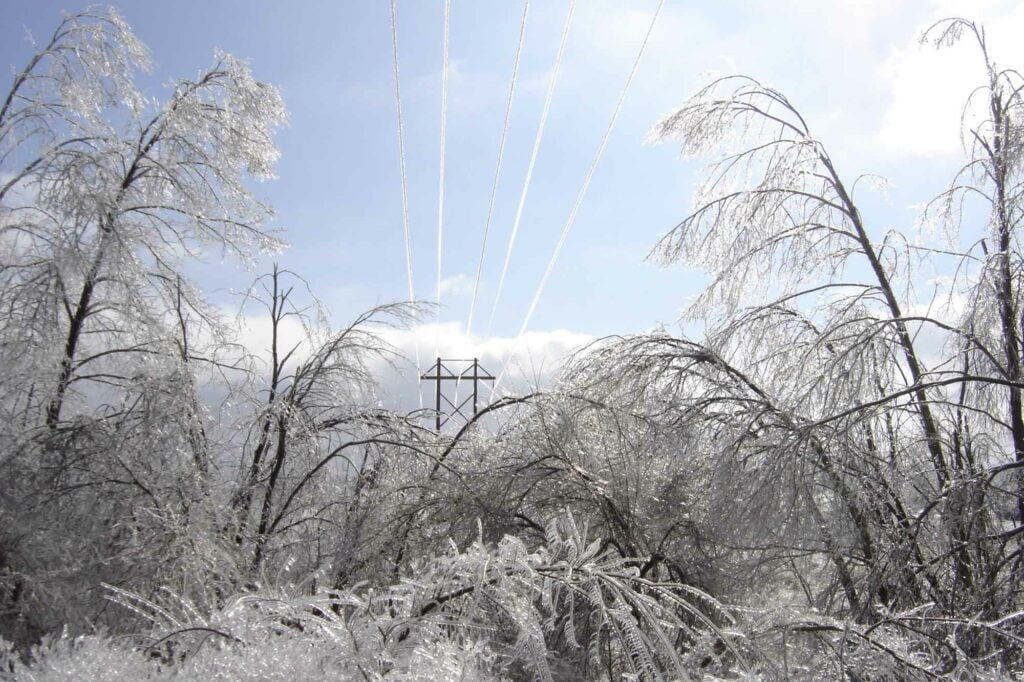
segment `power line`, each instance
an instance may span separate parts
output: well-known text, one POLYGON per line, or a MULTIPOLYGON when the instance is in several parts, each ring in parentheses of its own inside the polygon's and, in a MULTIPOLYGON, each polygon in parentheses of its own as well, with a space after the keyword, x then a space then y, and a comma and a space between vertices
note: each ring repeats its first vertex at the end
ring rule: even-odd
POLYGON ((529 307, 511 351, 494 385, 494 390, 497 390, 525 332, 572 227, 589 187, 590 182, 602 156, 626 97, 629 89, 665 1, 660 0, 631 69, 605 132, 578 193, 576 200, 564 226, 557 244, 529 307))
POLYGON ((410 303, 415 300, 413 280, 413 274, 408 201, 407 176, 404 139, 404 130, 402 114, 398 44, 396 10, 395 0, 391 0, 390 8, 396 105, 401 187, 402 211, 408 290, 410 303))
POLYGON ((571 0, 559 47, 555 61, 533 147, 517 210, 510 235, 505 258, 488 325, 488 334, 492 324, 499 304, 504 282, 506 277, 526 198, 529 188, 554 93, 562 59, 567 42, 575 8, 576 0, 571 0))
POLYGON ((443 233, 444 200, 445 196, 445 152, 447 119, 449 44, 449 26, 450 0, 444 0, 443 55, 441 106, 439 180, 438 221, 436 302, 437 306, 435 337, 435 356, 438 350, 440 327, 443 233))
POLYGON ((529 7, 529 0, 525 0, 511 80, 506 106, 503 126, 500 139, 493 184, 486 216, 478 266, 473 289, 466 330, 467 338, 471 333, 473 320, 484 260, 488 236, 495 204, 503 157, 510 121, 511 111, 519 68, 529 7))
MULTIPOLYGON (((496 163, 495 173, 486 216, 479 258, 467 321, 466 334, 467 340, 471 335, 473 321, 486 250, 488 236, 494 209, 511 114, 511 110, 520 63, 529 8, 529 0, 525 0, 524 6, 508 95, 496 163)), ((461 381, 457 379, 455 389, 456 402, 458 399, 461 381)))
MULTIPOLYGON (((395 0, 390 1, 390 10, 395 88, 401 190, 402 212, 408 294, 410 304, 415 301, 413 278, 412 251, 410 232, 410 220, 408 202, 407 173, 405 156, 404 133, 403 119, 402 115, 397 24, 395 0)), ((418 386, 420 381, 419 376, 420 357, 418 336, 414 333, 414 343, 418 386)), ((418 391, 421 410, 423 406, 422 394, 418 391)))

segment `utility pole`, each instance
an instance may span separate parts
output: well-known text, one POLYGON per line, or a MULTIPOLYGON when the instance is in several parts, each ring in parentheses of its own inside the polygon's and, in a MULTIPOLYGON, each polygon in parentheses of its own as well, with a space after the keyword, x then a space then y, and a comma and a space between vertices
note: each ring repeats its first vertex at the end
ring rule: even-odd
POLYGON ((495 381, 494 377, 480 366, 478 358, 466 359, 443 359, 438 357, 435 364, 430 368, 429 373, 421 375, 422 380, 435 381, 435 407, 436 413, 435 428, 439 433, 442 426, 457 415, 466 421, 478 413, 479 391, 479 381, 495 381), (462 380, 473 382, 471 395, 457 404, 446 395, 442 389, 442 381, 456 381, 456 388, 462 380), (456 363, 471 363, 464 369, 457 372, 451 368, 456 363), (468 415, 462 410, 471 402, 472 406, 472 413, 468 415), (442 412, 442 401, 452 410, 449 414, 442 412))

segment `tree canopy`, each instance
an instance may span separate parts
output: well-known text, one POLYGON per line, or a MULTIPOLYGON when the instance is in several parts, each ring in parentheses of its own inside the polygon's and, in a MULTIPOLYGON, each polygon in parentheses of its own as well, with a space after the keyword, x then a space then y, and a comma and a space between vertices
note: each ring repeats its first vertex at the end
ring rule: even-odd
POLYGON ((186 275, 186 264, 211 252, 247 259, 283 246, 252 183, 272 178, 279 154, 273 135, 288 120, 280 93, 232 55, 218 54, 198 78, 176 82, 163 102, 142 96, 134 77, 150 65, 147 50, 113 9, 68 15, 13 79, 0 108, 0 653, 0 676, 21 679, 109 678, 494 679, 1012 679, 1024 670, 1024 408, 1021 223, 1024 218, 1024 77, 993 62, 983 28, 965 19, 942 20, 922 36, 941 47, 963 39, 975 44, 984 66, 964 119, 965 164, 924 207, 918 224, 884 231, 860 205, 866 177, 846 175, 787 96, 747 75, 714 79, 653 128, 652 137, 711 159, 691 212, 652 249, 652 261, 701 268, 711 281, 685 315, 706 325, 699 339, 662 330, 602 339, 569 358, 554 385, 493 402, 458 428, 431 430, 425 412, 402 413, 383 407, 374 375, 384 364, 404 362, 386 332, 415 323, 428 308, 414 301, 381 305, 337 326, 300 274, 277 267, 251 281, 238 314, 269 319, 270 345, 266 362, 238 341, 236 325, 186 275), (948 273, 946 290, 930 294, 921 284, 925 266, 948 273), (293 346, 282 331, 292 321, 303 331, 293 346))

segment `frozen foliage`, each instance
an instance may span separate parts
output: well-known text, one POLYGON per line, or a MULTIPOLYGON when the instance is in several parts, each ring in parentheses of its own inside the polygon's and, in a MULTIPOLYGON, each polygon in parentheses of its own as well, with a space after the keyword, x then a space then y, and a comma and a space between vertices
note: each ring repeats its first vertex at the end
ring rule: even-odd
POLYGON ((714 599, 696 589, 644 580, 635 567, 602 549, 601 540, 588 541, 570 514, 549 523, 546 544, 531 553, 520 540, 508 535, 492 548, 478 541, 462 552, 455 549, 420 566, 416 577, 379 589, 363 586, 304 597, 294 588, 275 593, 265 591, 231 599, 220 609, 206 616, 186 600, 166 590, 150 600, 109 586, 111 600, 153 622, 151 633, 122 641, 102 634, 77 637, 51 636, 34 649, 27 665, 8 652, 0 663, 19 678, 42 680, 79 679, 375 679, 424 680, 524 678, 550 680, 567 677, 631 677, 685 676, 693 668, 722 672, 744 663, 715 621, 729 621, 714 599))
POLYGON ((17 639, 29 638, 84 617, 101 602, 94 587, 97 578, 119 583, 136 570, 158 581, 223 582, 229 559, 207 532, 224 523, 219 506, 206 495, 212 457, 196 381, 211 368, 224 367, 225 326, 178 269, 185 258, 208 246, 245 256, 279 245, 262 227, 271 212, 246 188, 251 179, 269 178, 278 153, 271 137, 286 116, 275 88, 255 80, 243 62, 223 54, 195 81, 179 81, 164 103, 143 98, 133 84, 134 71, 149 66, 146 50, 114 11, 89 11, 64 18, 47 43, 16 74, 0 111, 0 344, 0 393, 3 493, 0 500, 0 588, 7 614, 3 628, 17 639))
MULTIPOLYGON (((662 332, 609 340, 581 358, 573 375, 607 402, 628 400, 687 431, 690 447, 686 455, 705 486, 692 494, 732 513, 708 519, 695 533, 734 574, 768 581, 785 601, 817 611, 772 628, 782 634, 782 669, 794 675, 784 650, 795 641, 814 644, 826 666, 808 667, 808 674, 967 678, 1020 669, 1024 435, 1021 395, 1021 255, 1017 233, 1021 218, 1021 79, 1017 71, 997 69, 989 57, 983 30, 964 20, 949 20, 927 32, 941 44, 965 35, 977 41, 987 68, 983 120, 966 131, 970 161, 925 215, 972 245, 932 250, 915 244, 912 230, 877 235, 827 152, 792 103, 779 92, 748 77, 729 77, 710 84, 655 129, 656 138, 681 140, 688 154, 717 152, 690 214, 655 248, 654 257, 666 263, 682 261, 708 269, 713 281, 689 314, 709 320, 709 331, 703 340, 682 339, 662 332), (914 285, 923 259, 956 273, 950 295, 969 301, 962 310, 921 299, 914 285), (946 340, 939 353, 921 350, 928 336, 946 340), (988 217, 988 234, 971 232, 971 219, 988 217)), ((764 598, 766 593, 721 585, 747 598, 764 598)))
MULTIPOLYGON (((4 319, 1 352, 5 365, 39 386, 35 396, 47 395, 46 422, 52 428, 61 417, 70 392, 95 390, 95 385, 124 383, 128 379, 112 368, 111 355, 127 357, 162 351, 161 328, 167 309, 195 307, 194 325, 210 315, 176 270, 183 257, 208 246, 245 257, 279 245, 260 226, 272 213, 250 193, 245 181, 270 177, 278 155, 272 131, 286 120, 282 99, 273 87, 254 80, 244 63, 228 55, 217 55, 213 66, 194 81, 179 81, 165 103, 146 101, 132 86, 132 66, 145 65, 145 51, 115 13, 70 16, 15 79, 0 118, 0 175, 7 183, 0 188, 0 230, 4 260, 2 278, 4 319), (50 351, 50 355, 24 354, 33 344, 50 351)), ((30 402, 11 408, 27 414, 38 408, 30 402)))
POLYGON ((782 93, 744 76, 714 81, 656 127, 654 135, 712 159, 692 212, 656 246, 654 259, 704 267, 712 283, 688 314, 708 323, 705 337, 690 340, 662 331, 603 340, 576 355, 552 390, 497 400, 455 432, 426 430, 423 416, 382 409, 373 373, 384 364, 403 362, 380 332, 408 324, 426 311, 415 303, 383 305, 337 327, 299 274, 275 268, 251 282, 236 321, 268 333, 266 357, 253 357, 234 341, 236 330, 180 272, 186 260, 213 252, 248 258, 281 245, 266 226, 273 212, 251 194, 251 181, 271 178, 278 155, 272 134, 286 119, 280 95, 230 55, 219 55, 197 79, 176 82, 162 103, 140 96, 132 76, 149 65, 146 50, 114 12, 89 11, 68 17, 14 78, 0 111, 0 549, 0 678, 29 679, 1008 679, 1024 671, 1024 477, 1022 342, 1022 79, 992 62, 983 30, 965 20, 942 21, 924 35, 927 42, 975 41, 986 67, 963 133, 968 160, 949 188, 927 206, 920 227, 952 239, 941 250, 924 246, 913 229, 880 234, 811 127, 782 93), (948 273, 940 299, 928 300, 916 287, 923 263, 948 273))

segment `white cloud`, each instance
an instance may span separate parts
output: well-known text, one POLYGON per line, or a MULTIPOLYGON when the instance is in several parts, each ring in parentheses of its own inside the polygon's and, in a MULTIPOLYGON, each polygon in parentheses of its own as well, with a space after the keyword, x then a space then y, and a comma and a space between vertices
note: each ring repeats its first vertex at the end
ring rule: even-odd
MULTIPOLYGON (((526 392, 549 384, 570 354, 593 340, 592 336, 567 330, 529 331, 518 341, 513 337, 466 335, 463 324, 456 322, 448 322, 439 324, 424 324, 405 330, 387 330, 381 335, 409 360, 408 364, 391 369, 382 365, 379 369, 382 385, 397 405, 404 409, 418 408, 417 389, 421 390, 425 405, 431 404, 433 384, 426 382, 418 386, 417 375, 428 370, 435 362, 437 357, 469 360, 478 359, 482 368, 496 376, 504 372, 498 394, 526 392), (419 357, 419 373, 415 368, 417 353, 419 357)), ((484 393, 490 399, 490 391, 484 393)))
MULTIPOLYGON (((427 407, 432 406, 433 383, 417 381, 419 374, 427 372, 439 357, 446 359, 478 359, 482 369, 496 376, 504 372, 498 394, 523 393, 549 385, 569 355, 594 340, 591 335, 565 330, 529 331, 519 340, 513 337, 467 335, 461 322, 445 322, 440 324, 420 324, 407 329, 384 328, 379 330, 380 337, 397 352, 398 356, 386 361, 375 362, 372 369, 384 393, 383 405, 399 411, 412 410, 420 407, 420 396, 427 407)), ((270 360, 271 330, 270 318, 266 315, 247 315, 240 326, 238 341, 269 366, 270 360)), ((285 351, 298 347, 291 361, 296 364, 308 357, 310 350, 303 327, 296 317, 288 317, 281 321, 278 332, 279 347, 285 351)), ((485 403, 492 398, 490 390, 484 390, 481 400, 485 403)), ((453 369, 468 367, 468 363, 452 363, 453 369)), ((464 385, 460 390, 464 396, 467 389, 464 385)))
POLYGON ((792 38, 798 41, 816 38, 834 45, 839 44, 855 48, 862 48, 868 45, 876 32, 878 22, 891 20, 892 16, 908 3, 904 0, 834 0, 828 3, 817 0, 778 0, 771 4, 761 5, 760 10, 775 15, 783 15, 792 27, 792 38), (815 35, 811 36, 807 31, 813 31, 815 35))
MULTIPOLYGON (((964 111, 965 104, 972 91, 985 82, 986 77, 980 53, 972 35, 965 35, 959 44, 937 50, 931 45, 918 45, 919 30, 903 48, 895 50, 880 68, 880 78, 889 84, 891 98, 878 132, 878 142, 890 152, 919 155, 956 154, 961 150, 961 115, 968 125, 978 117, 978 111, 964 111)), ((976 3, 965 16, 984 26, 990 54, 998 64, 1019 64, 1024 62, 1024 50, 1018 36, 1024 31, 1024 7, 991 3, 976 3)), ((932 20, 936 21, 944 17, 962 15, 964 8, 956 3, 940 3, 934 8, 932 20)))
MULTIPOLYGON (((273 337, 273 329, 269 314, 247 314, 239 320, 237 341, 269 368, 271 364, 271 349, 273 337)), ((288 316, 280 321, 277 332, 279 353, 283 355, 295 348, 291 363, 300 363, 308 357, 312 350, 309 345, 306 332, 300 320, 295 316, 288 316)))
POLYGON ((979 62, 973 53, 973 46, 963 44, 940 50, 931 49, 914 44, 893 53, 882 67, 881 77, 890 82, 891 100, 878 132, 878 140, 887 150, 925 156, 936 154, 954 154, 960 151, 960 122, 964 104, 982 74, 979 62))
POLYGON ((440 284, 440 292, 443 299, 448 296, 467 296, 472 293, 474 280, 468 275, 464 273, 442 278, 440 284))

